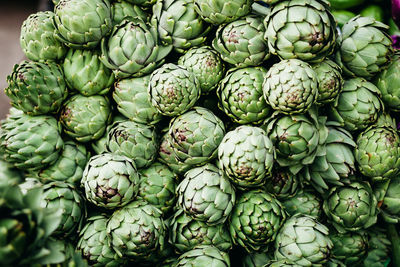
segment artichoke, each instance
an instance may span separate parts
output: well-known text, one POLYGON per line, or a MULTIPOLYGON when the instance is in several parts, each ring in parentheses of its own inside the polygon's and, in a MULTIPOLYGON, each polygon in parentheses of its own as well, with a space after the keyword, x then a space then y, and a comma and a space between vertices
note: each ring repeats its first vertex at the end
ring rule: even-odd
POLYGON ((111 109, 109 101, 106 97, 96 95, 87 97, 80 95, 74 95, 66 102, 65 102, 60 115, 60 120, 66 134, 80 142, 87 142, 96 140, 102 137, 106 130, 107 125, 111 119, 111 109))
POLYGON ((330 118, 335 121, 339 122, 346 130, 351 131, 363 130, 376 121, 380 113, 383 109, 383 104, 380 98, 381 95, 379 89, 373 84, 362 78, 354 78, 345 81, 342 91, 330 110, 330 118))
POLYGON ((368 228, 377 222, 377 201, 369 184, 364 182, 353 182, 350 184, 332 188, 329 193, 323 204, 323 209, 328 218, 329 222, 334 226, 339 233, 343 233, 347 231, 357 231, 368 228))
POLYGON ((322 202, 319 196, 314 192, 310 190, 305 189, 297 192, 294 196, 287 198, 282 201, 282 205, 284 206, 286 212, 291 216, 292 216, 298 213, 314 217, 319 220, 322 212, 322 202))
POLYGON ((172 49, 172 45, 164 46, 160 45, 156 28, 139 18, 133 18, 129 17, 114 27, 109 37, 102 40, 101 47, 102 53, 101 60, 108 68, 112 69, 117 79, 131 77, 139 77, 151 73, 155 68, 163 63, 165 57, 169 54, 172 49))
POLYGON ((229 1, 219 0, 194 0, 196 12, 200 14, 205 21, 214 24, 219 24, 228 23, 234 21, 243 16, 247 15, 251 10, 252 0, 233 0, 229 1))
POLYGON ((341 74, 342 72, 341 68, 334 62, 328 59, 327 59, 319 63, 313 64, 312 67, 317 75, 318 85, 318 91, 317 104, 323 105, 329 103, 334 102, 339 94, 342 90, 343 84, 344 82, 341 74))
POLYGON ((130 1, 119 0, 117 1, 112 3, 111 5, 112 21, 112 25, 114 26, 121 23, 124 19, 128 17, 132 17, 134 18, 136 17, 141 19, 144 21, 148 21, 149 19, 149 14, 146 13, 140 6, 133 4, 129 3, 130 1))
POLYGON ((270 194, 259 190, 253 190, 243 193, 238 199, 231 215, 229 228, 234 244, 242 246, 248 252, 266 252, 268 249, 268 245, 274 242, 279 230, 286 220, 286 213, 281 203, 270 194))
POLYGON ((180 252, 184 253, 193 249, 199 245, 208 245, 213 246, 222 251, 229 251, 232 247, 232 241, 227 226, 222 224, 210 226, 203 222, 195 220, 181 210, 177 210, 170 221, 169 242, 180 252))
POLYGON ((5 160, 13 165, 17 168, 22 169, 38 170, 56 162, 60 155, 60 153, 64 147, 64 143, 61 137, 61 128, 54 117, 46 116, 36 116, 32 117, 24 114, 19 115, 11 115, 2 125, 2 132, 0 135, 0 149, 3 150, 5 160))
POLYGON ((248 126, 241 126, 227 133, 224 137, 218 148, 218 165, 221 170, 232 182, 234 184, 240 188, 249 188, 258 187, 265 184, 266 180, 271 174, 274 161, 274 149, 272 143, 264 130, 258 127, 248 126))
POLYGON ((270 254, 272 253, 248 253, 250 254, 246 254, 242 259, 242 267, 255 267, 264 266, 268 264, 273 258, 273 253, 271 256, 270 254))
POLYGON ((77 246, 77 250, 81 251, 84 258, 86 258, 91 266, 96 267, 104 266, 109 267, 117 267, 123 265, 123 259, 119 258, 115 251, 112 250, 109 245, 109 238, 106 231, 107 224, 108 218, 103 215, 97 215, 91 217, 87 219, 87 223, 80 232, 77 246))
POLYGON ((5 90, 6 95, 9 97, 13 106, 21 110, 28 115, 43 115, 51 113, 57 113, 68 93, 64 79, 63 73, 58 64, 50 61, 38 62, 32 62, 24 61, 14 66, 13 73, 6 78, 9 85, 5 90))
POLYGON ((317 75, 310 65, 302 61, 295 59, 291 59, 289 60, 284 60, 272 66, 266 75, 263 87, 264 98, 269 105, 274 109, 284 114, 305 113, 316 101, 318 97, 318 80, 317 75))
POLYGON ((194 46, 201 46, 206 41, 206 37, 211 28, 211 27, 204 22, 194 8, 194 0, 158 0, 156 4, 153 7, 153 15, 152 19, 154 24, 158 26, 157 31, 162 42, 168 45, 172 45, 176 51, 182 53, 194 46))
POLYGON ((11 186, 20 184, 23 180, 24 176, 23 175, 20 171, 16 169, 10 164, 2 160, 0 160, 0 174, 1 172, 0 179, 0 187, 7 186, 11 186))
POLYGON ((211 164, 207 164, 203 166, 194 168, 186 172, 183 181, 178 185, 177 190, 178 199, 177 204, 187 214, 196 220, 204 222, 209 225, 215 225, 225 223, 235 204, 236 195, 234 188, 230 183, 228 179, 219 172, 218 168, 211 164))
POLYGON ((367 255, 363 261, 363 266, 365 267, 374 266, 379 267, 383 267, 387 266, 390 260, 391 250, 392 245, 390 240, 387 235, 385 228, 381 228, 376 226, 370 228, 370 231, 368 231, 369 239, 368 243, 369 245, 367 255))
POLYGON ((199 98, 201 93, 199 83, 196 77, 190 72, 183 67, 170 63, 162 66, 151 74, 148 89, 149 98, 152 104, 158 111, 160 113, 167 116, 177 116, 182 114, 194 106, 196 102, 199 98))
POLYGON ((142 200, 138 200, 133 202, 119 210, 115 211, 110 218, 107 224, 107 233, 110 238, 110 244, 113 250, 115 250, 119 257, 125 257, 129 259, 146 261, 152 258, 155 252, 163 250, 166 232, 166 227, 164 222, 161 217, 162 213, 160 210, 142 200))
POLYGON ((100 60, 100 53, 96 50, 78 50, 70 49, 68 52, 64 61, 63 68, 66 82, 69 88, 77 91, 84 96, 91 96, 97 94, 106 94, 110 89, 114 81, 114 74, 107 68, 104 65, 100 60))
POLYGON ((185 253, 180 256, 177 261, 174 265, 174 267, 185 267, 190 266, 203 267, 207 267, 211 266, 216 267, 230 267, 230 261, 228 253, 223 252, 212 246, 203 246, 198 246, 192 250, 185 253))
POLYGON ((216 157, 218 152, 218 148, 225 134, 225 128, 223 122, 210 111, 204 108, 196 107, 191 110, 171 120, 168 134, 170 139, 169 140, 175 158, 182 163, 192 165, 202 165, 210 161, 216 157))
POLYGON ((217 87, 220 80, 224 77, 225 71, 225 66, 220 57, 218 53, 209 46, 204 46, 200 47, 195 47, 190 49, 183 55, 179 59, 178 64, 184 67, 196 77, 199 83, 202 93, 205 94, 209 93, 217 87))
POLYGON ((55 14, 54 19, 54 24, 56 29, 55 36, 67 46, 78 49, 91 49, 97 46, 103 37, 108 34, 112 27, 112 18, 109 0, 60 0, 54 10, 55 14))
POLYGON ((47 208, 54 210, 61 210, 62 214, 61 221, 58 227, 53 234, 59 237, 64 237, 72 236, 72 238, 75 233, 79 232, 86 215, 86 210, 85 203, 83 198, 80 194, 75 187, 69 184, 61 182, 54 182, 43 186, 44 193, 43 194, 43 205, 47 208))
POLYGON ((277 198, 281 200, 287 199, 294 196, 301 185, 297 175, 293 175, 288 169, 284 168, 274 168, 271 177, 266 178, 265 191, 272 194, 277 198))
POLYGON ((399 208, 400 198, 398 193, 400 189, 400 179, 399 177, 395 177, 390 180, 390 184, 388 186, 385 196, 384 195, 383 202, 381 207, 381 214, 384 220, 389 223, 396 223, 400 222, 400 210, 399 208))
POLYGON ((283 260, 287 259, 295 263, 295 266, 323 266, 327 261, 330 256, 330 253, 333 246, 332 242, 329 237, 329 231, 327 227, 320 223, 313 217, 299 214, 298 214, 293 216, 288 220, 285 223, 279 232, 276 238, 275 249, 275 256, 277 260, 283 260))
POLYGON ((396 176, 400 170, 400 138, 396 130, 388 126, 371 126, 359 135, 357 139, 357 146, 354 152, 355 158, 361 173, 366 176, 372 179, 372 181, 377 181, 396 176))
POLYGON ((258 124, 265 120, 270 113, 271 108, 266 102, 263 95, 263 82, 267 72, 265 68, 261 67, 250 67, 246 68, 229 70, 218 86, 217 93, 219 100, 219 107, 235 122, 241 124, 250 124, 248 123, 258 124))
POLYGON ((167 214, 173 207, 175 205, 176 197, 175 193, 178 182, 177 175, 172 172, 166 165, 156 162, 149 167, 140 171, 140 184, 139 189, 138 198, 143 199, 163 212, 163 214, 167 214))
POLYGON ((158 0, 122 0, 130 3, 131 3, 135 5, 139 5, 140 6, 147 9, 148 8, 152 7, 152 5, 158 0))
POLYGON ((106 146, 107 151, 125 156, 131 159, 138 168, 149 167, 156 158, 158 149, 157 134, 154 127, 130 121, 123 121, 114 123, 108 134, 108 140, 106 146))
POLYGON ((55 27, 53 23, 54 13, 50 11, 38 12, 31 15, 24 21, 21 28, 20 43, 22 49, 27 58, 33 61, 48 60, 62 60, 67 52, 65 46, 58 40, 54 36, 55 27))
POLYGON ((277 55, 282 59, 299 59, 304 61, 313 63, 322 61, 328 56, 332 54, 336 45, 336 24, 335 19, 329 10, 329 4, 324 0, 288 0, 284 1, 280 1, 272 7, 271 11, 264 21, 266 29, 265 37, 268 41, 269 49, 272 53, 277 55))
POLYGON ((346 23, 342 28, 342 33, 338 40, 338 50, 336 54, 336 61, 342 69, 344 74, 349 77, 362 77, 368 79, 372 78, 390 63, 390 59, 394 52, 392 45, 392 41, 389 35, 385 32, 389 27, 371 17, 364 17, 356 16, 346 23))
POLYGON ((365 258, 365 254, 367 253, 368 245, 368 239, 365 233, 361 232, 360 233, 354 232, 343 233, 345 234, 336 233, 330 234, 330 238, 333 244, 332 255, 333 258, 341 260, 346 266, 350 266, 358 263, 365 258))
POLYGON ((86 199, 97 206, 109 209, 113 209, 124 206, 134 199, 138 193, 140 180, 135 164, 127 157, 106 153, 105 153, 91 158, 85 168, 81 182, 81 186, 85 189, 86 199))

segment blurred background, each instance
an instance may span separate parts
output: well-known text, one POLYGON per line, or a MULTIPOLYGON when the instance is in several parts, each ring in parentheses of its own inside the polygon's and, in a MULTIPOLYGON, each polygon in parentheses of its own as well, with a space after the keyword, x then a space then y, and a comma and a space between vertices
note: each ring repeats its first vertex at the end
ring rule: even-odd
POLYGON ((6 117, 9 107, 10 107, 8 97, 4 94, 4 90, 7 86, 6 78, 12 71, 13 66, 24 59, 24 55, 20 47, 19 42, 20 29, 23 22, 30 14, 38 10, 45 10, 49 8, 49 4, 47 0, 19 0, 17 1, 0 1, 0 80, 0 120, 6 117))

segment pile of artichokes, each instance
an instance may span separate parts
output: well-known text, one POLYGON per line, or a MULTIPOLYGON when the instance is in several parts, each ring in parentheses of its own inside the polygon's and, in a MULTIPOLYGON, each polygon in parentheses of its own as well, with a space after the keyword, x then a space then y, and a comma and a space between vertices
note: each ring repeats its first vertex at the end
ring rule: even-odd
POLYGON ((20 45, 27 59, 16 65, 8 77, 5 92, 13 106, 0 128, 0 266, 193 266, 200 267, 245 266, 388 266, 399 266, 400 244, 397 227, 400 221, 400 140, 396 119, 400 106, 400 52, 395 51, 386 25, 371 16, 355 16, 340 25, 327 0, 58 0, 53 10, 31 14, 21 27, 20 45))

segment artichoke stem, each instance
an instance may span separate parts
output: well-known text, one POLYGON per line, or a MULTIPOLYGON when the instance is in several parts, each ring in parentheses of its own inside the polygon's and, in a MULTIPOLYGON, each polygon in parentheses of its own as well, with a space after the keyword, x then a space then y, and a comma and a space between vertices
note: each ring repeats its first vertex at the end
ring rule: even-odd
POLYGON ((387 223, 387 227, 388 233, 390 237, 392 245, 392 254, 393 266, 400 266, 400 238, 396 228, 395 224, 393 224, 387 223))
POLYGON ((270 11, 271 11, 269 7, 265 5, 255 2, 252 5, 252 12, 258 15, 266 16, 269 15, 270 11))

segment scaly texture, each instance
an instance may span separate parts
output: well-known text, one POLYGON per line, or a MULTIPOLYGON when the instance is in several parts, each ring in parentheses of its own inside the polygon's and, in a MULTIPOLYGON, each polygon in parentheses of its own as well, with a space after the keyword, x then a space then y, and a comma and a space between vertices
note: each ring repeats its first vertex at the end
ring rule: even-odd
POLYGON ((368 238, 365 232, 359 232, 361 233, 353 232, 349 232, 344 234, 336 233, 330 234, 330 239, 332 240, 333 246, 332 253, 332 257, 341 260, 346 266, 350 266, 358 263, 365 258, 365 254, 367 253, 368 245, 368 238))
POLYGON ((183 254, 179 257, 177 261, 174 265, 176 267, 205 267, 209 266, 218 267, 227 267, 231 266, 230 262, 229 253, 223 252, 212 246, 199 246, 183 254))
POLYGON ((385 267, 388 263, 390 258, 392 245, 385 228, 374 226, 368 231, 369 239, 369 246, 366 258, 363 261, 363 266, 366 267, 372 266, 381 267, 385 267))
POLYGON ((400 222, 400 199, 399 195, 400 189, 400 178, 398 177, 394 177, 390 180, 390 184, 389 184, 385 195, 383 199, 383 202, 381 207, 381 214, 384 220, 389 223, 396 223, 400 222))
POLYGON ((316 64, 313 64, 312 67, 317 75, 318 85, 318 91, 317 104, 323 105, 335 101, 337 97, 342 90, 343 85, 344 81, 342 77, 342 69, 334 62, 328 59, 316 64))
POLYGON ((301 186, 301 184, 297 176, 292 174, 287 168, 274 168, 271 177, 267 177, 265 187, 266 192, 270 193, 280 200, 284 200, 293 197, 301 186))
POLYGON ((129 3, 129 1, 125 0, 119 0, 117 1, 112 3, 111 5, 112 21, 113 27, 116 25, 120 24, 124 19, 128 17, 139 18, 143 20, 144 21, 148 21, 150 17, 150 15, 143 10, 139 5, 129 3))
POLYGON ((310 190, 304 189, 298 191, 294 196, 287 198, 282 201, 282 205, 284 206, 286 212, 291 216, 292 216, 298 213, 315 217, 318 221, 322 212, 322 202, 319 196, 315 194, 316 193, 310 190))

